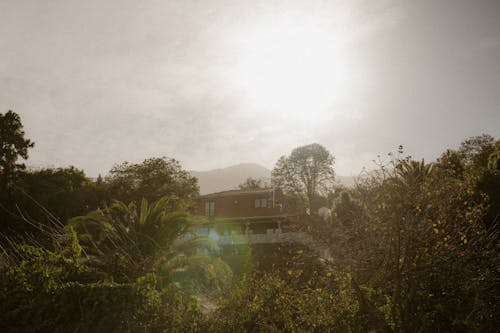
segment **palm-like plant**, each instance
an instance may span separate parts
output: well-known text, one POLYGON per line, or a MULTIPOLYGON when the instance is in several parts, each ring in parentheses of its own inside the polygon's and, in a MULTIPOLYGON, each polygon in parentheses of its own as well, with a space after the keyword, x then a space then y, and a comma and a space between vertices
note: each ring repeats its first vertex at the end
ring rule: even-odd
POLYGON ((68 225, 77 232, 81 244, 89 260, 115 278, 124 278, 131 279, 154 270, 158 273, 160 280, 163 284, 187 278, 185 274, 193 274, 217 284, 231 277, 231 271, 223 261, 211 255, 218 252, 218 245, 208 237, 199 237, 192 232, 196 224, 185 211, 170 211, 169 198, 165 196, 149 205, 144 198, 138 208, 133 201, 128 205, 117 200, 108 208, 91 212, 87 215, 73 218, 68 225), (187 240, 181 241, 179 236, 191 232, 192 236, 187 240))
POLYGON ((422 183, 433 171, 433 165, 425 163, 424 158, 420 162, 415 160, 405 161, 400 162, 396 167, 398 178, 403 184, 411 188, 412 188, 422 183))

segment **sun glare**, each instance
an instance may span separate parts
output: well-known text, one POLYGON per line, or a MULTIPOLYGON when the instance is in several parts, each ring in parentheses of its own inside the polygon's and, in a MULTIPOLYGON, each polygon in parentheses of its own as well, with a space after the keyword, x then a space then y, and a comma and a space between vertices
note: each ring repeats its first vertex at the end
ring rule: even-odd
POLYGON ((236 82, 243 90, 256 110, 281 116, 292 116, 298 119, 314 116, 326 111, 341 94, 342 82, 346 75, 346 67, 340 51, 341 42, 333 32, 314 25, 299 25, 289 24, 276 24, 263 27, 250 33, 242 39, 243 46, 239 62, 234 75, 236 82))

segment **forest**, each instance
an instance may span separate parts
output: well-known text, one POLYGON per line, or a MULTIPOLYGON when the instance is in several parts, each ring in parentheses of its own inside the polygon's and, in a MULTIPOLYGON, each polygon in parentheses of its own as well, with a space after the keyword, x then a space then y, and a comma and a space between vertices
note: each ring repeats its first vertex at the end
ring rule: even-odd
MULTIPOLYGON (((306 231, 330 250, 331 257, 327 260, 305 246, 293 243, 267 246, 249 246, 239 262, 227 261, 215 240, 197 235, 184 242, 178 242, 179 237, 193 231, 205 218, 193 215, 193 203, 199 192, 198 182, 172 157, 151 157, 141 163, 119 162, 105 175, 92 180, 79 167, 29 169, 25 164, 35 143, 30 140, 17 113, 10 111, 0 115, 0 326, 3 332, 493 332, 499 327, 500 267, 499 253, 500 191, 500 140, 486 134, 468 138, 442 153, 435 161, 415 160, 395 143, 396 151, 375 157, 373 169, 360 175, 354 187, 343 187, 335 182, 334 155, 319 144, 298 147, 277 161, 272 173, 272 185, 281 188, 293 204, 313 212, 324 205, 332 211, 326 219, 306 213, 293 227, 306 231)), ((261 181, 248 179, 241 187, 264 187, 261 181)))

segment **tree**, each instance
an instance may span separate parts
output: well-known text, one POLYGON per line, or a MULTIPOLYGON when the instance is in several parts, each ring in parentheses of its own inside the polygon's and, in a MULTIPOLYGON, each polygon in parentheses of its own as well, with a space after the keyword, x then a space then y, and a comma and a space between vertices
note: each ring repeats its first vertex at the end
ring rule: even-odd
POLYGON ((46 168, 23 173, 19 178, 18 185, 18 190, 16 196, 16 202, 26 215, 32 217, 38 221, 42 221, 46 215, 41 212, 40 206, 42 206, 52 214, 63 222, 74 216, 81 215, 87 212, 85 207, 95 194, 94 191, 85 195, 85 188, 90 186, 91 182, 86 176, 83 170, 71 166, 66 168, 46 168))
POLYGON ((350 277, 345 274, 338 274, 320 259, 315 251, 304 246, 290 243, 278 246, 268 245, 252 246, 252 255, 255 261, 251 269, 244 277, 240 287, 220 303, 218 308, 210 315, 209 327, 201 331, 217 332, 363 332, 355 326, 358 309, 358 305, 350 285, 350 277))
POLYGON ((482 169, 487 168, 488 163, 488 159, 490 155, 494 150, 495 144, 495 138, 487 134, 483 134, 480 136, 471 137, 462 142, 458 151, 462 157, 465 165, 471 168, 482 169))
POLYGON ((188 237, 183 241, 177 241, 181 235, 189 233, 194 224, 189 215, 182 211, 172 211, 169 202, 172 197, 164 197, 150 204, 143 198, 139 207, 133 202, 126 204, 117 200, 108 208, 103 210, 99 209, 82 216, 71 219, 67 228, 74 228, 87 255, 100 268, 116 279, 123 280, 140 277, 152 270, 156 270, 163 285, 176 281, 176 277, 181 277, 181 283, 188 280, 196 280, 195 273, 202 277, 198 281, 205 282, 209 279, 214 287, 231 277, 232 273, 227 265, 218 258, 199 252, 203 249, 210 253, 218 252, 218 245, 208 237, 188 237), (190 276, 185 276, 185 271, 190 276))
MULTIPOLYGON (((145 160, 139 164, 133 164, 126 162, 116 165, 110 170, 110 175, 106 178, 108 185, 109 195, 114 199, 126 202, 134 201, 138 202, 143 198, 149 201, 154 201, 164 196, 170 196, 175 195, 179 201, 188 200, 194 198, 198 193, 199 189, 196 178, 191 176, 188 172, 182 169, 178 161, 170 158, 163 157, 161 158, 150 158, 145 160)), ((175 201, 171 199, 171 204, 175 201)))
POLYGON ((238 185, 239 189, 244 190, 254 190, 263 189, 270 186, 269 185, 269 184, 262 179, 257 179, 250 177, 249 177, 242 183, 238 185))
MULTIPOLYGON (((478 177, 466 168, 461 176, 449 171, 450 166, 466 164, 463 160, 456 164, 455 154, 446 153, 446 164, 442 168, 439 163, 433 165, 407 159, 392 161, 392 166, 361 181, 349 193, 353 200, 343 195, 334 210, 338 223, 313 225, 314 233, 329 244, 332 261, 338 271, 349 273, 359 301, 365 308, 367 331, 385 326, 396 332, 453 331, 487 331, 495 327, 493 316, 497 311, 494 300, 495 273, 498 268, 496 257, 497 232, 487 231, 481 222, 485 212, 485 198, 478 194, 478 177), (386 322, 373 327, 376 317, 386 322)), ((476 160, 476 155, 470 154, 468 160, 476 160)))
POLYGON ((275 167, 272 172, 272 184, 279 187, 288 195, 296 199, 307 208, 313 208, 314 203, 317 198, 322 195, 327 195, 333 184, 335 175, 333 167, 334 163, 334 157, 329 151, 319 144, 316 143, 296 148, 295 148, 289 156, 282 156, 277 162, 275 167))
POLYGON ((449 176, 459 179, 463 181, 468 178, 475 178, 476 196, 486 196, 488 199, 488 208, 483 218, 483 223, 489 227, 494 227, 500 217, 500 177, 498 160, 500 155, 500 141, 487 134, 482 135, 469 138, 462 142, 458 150, 447 150, 437 161, 436 166, 441 172, 445 172, 449 176))
POLYGON ((1 233, 6 236, 36 239, 37 243, 51 248, 53 234, 52 229, 57 229, 66 223, 69 218, 85 214, 103 204, 107 200, 104 186, 92 182, 86 176, 83 170, 71 166, 66 168, 45 168, 21 172, 17 177, 15 185, 8 194, 8 200, 0 201, 0 221, 4 221, 4 227, 1 233))
POLYGON ((490 155, 488 159, 488 168, 490 172, 500 172, 500 140, 496 141, 495 146, 493 151, 490 155))
POLYGON ((200 332, 197 328, 202 317, 198 300, 182 292, 174 283, 164 288, 160 288, 155 272, 150 272, 138 278, 123 282, 107 277, 96 271, 82 255, 82 249, 79 245, 75 232, 73 231, 66 235, 68 244, 54 252, 43 248, 25 245, 17 247, 15 252, 9 252, 9 267, 0 267, 0 327, 7 332, 164 332, 200 332))
POLYGON ((24 163, 17 163, 19 158, 28 159, 28 149, 33 147, 34 143, 29 140, 24 138, 23 126, 19 115, 14 112, 9 110, 5 115, 0 113, 0 185, 4 188, 10 186, 16 177, 18 172, 25 169, 24 163))

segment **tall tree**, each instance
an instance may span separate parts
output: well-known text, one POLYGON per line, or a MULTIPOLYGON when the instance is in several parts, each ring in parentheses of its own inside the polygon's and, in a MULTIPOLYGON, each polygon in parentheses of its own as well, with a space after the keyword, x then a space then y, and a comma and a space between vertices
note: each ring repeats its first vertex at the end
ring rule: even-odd
POLYGON ((307 208, 314 208, 314 203, 319 196, 326 195, 333 185, 335 175, 333 167, 334 163, 334 156, 325 148, 321 144, 314 143, 309 145, 299 147, 294 149, 289 156, 282 156, 277 162, 272 172, 272 179, 273 185, 280 187, 286 194, 296 199, 307 208))
MULTIPOLYGON (((154 201, 164 196, 168 196, 175 197, 181 201, 190 199, 197 195, 199 190, 196 178, 191 176, 187 171, 183 170, 177 160, 170 158, 163 157, 161 158, 150 158, 145 160, 139 164, 134 164, 126 162, 116 165, 110 170, 110 174, 106 179, 108 183, 109 195, 114 199, 127 202, 133 201, 138 202, 144 198, 150 201, 154 201)), ((173 197, 170 202, 174 203, 173 197)))
MULTIPOLYGON (((333 224, 312 224, 314 235, 329 245, 335 270, 349 273, 367 326, 362 331, 376 330, 402 332, 449 331, 489 331, 495 327, 494 314, 499 311, 495 305, 495 284, 498 266, 497 253, 498 231, 486 229, 482 222, 487 208, 485 196, 481 195, 478 181, 482 181, 458 152, 447 151, 444 160, 433 164, 407 159, 397 159, 390 164, 393 168, 381 166, 382 170, 358 182, 355 188, 342 195, 335 205, 333 224)), ((471 152, 468 161, 484 161, 471 152)), ((482 149, 473 149, 481 155, 482 149)))
POLYGON ((22 124, 19 115, 10 110, 4 114, 0 113, 0 184, 3 188, 11 186, 19 171, 25 169, 24 163, 18 163, 19 158, 28 159, 28 148, 34 147, 34 143, 24 137, 23 125, 22 124))
POLYGON ((496 227, 500 218, 500 173, 498 167, 498 158, 500 155, 500 141, 487 134, 482 135, 469 138, 462 142, 458 150, 447 150, 437 161, 436 166, 442 171, 463 181, 469 178, 475 178, 476 192, 478 196, 486 196, 488 199, 488 208, 483 218, 484 224, 489 227, 496 227))

